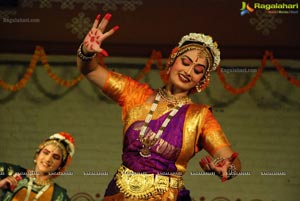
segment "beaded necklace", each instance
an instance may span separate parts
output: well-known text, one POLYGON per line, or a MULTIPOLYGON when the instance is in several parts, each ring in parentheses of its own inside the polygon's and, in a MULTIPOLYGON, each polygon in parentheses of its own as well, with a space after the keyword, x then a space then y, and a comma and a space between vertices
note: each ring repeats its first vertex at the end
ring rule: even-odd
POLYGON ((148 114, 145 119, 145 121, 140 131, 139 136, 139 141, 143 144, 142 148, 139 153, 142 157, 146 158, 151 156, 151 152, 150 150, 153 145, 159 140, 164 130, 170 121, 177 113, 180 108, 183 104, 187 103, 187 101, 181 102, 183 101, 170 102, 175 105, 175 106, 164 121, 158 131, 153 138, 145 138, 145 133, 152 118, 153 114, 156 109, 159 102, 161 98, 162 97, 167 100, 172 100, 170 99, 166 99, 166 95, 164 91, 160 88, 157 93, 154 101, 148 114))
POLYGON ((183 105, 188 103, 191 102, 191 99, 187 96, 179 98, 173 95, 167 94, 166 90, 164 88, 160 88, 159 87, 158 92, 162 98, 163 100, 167 102, 169 107, 173 107, 177 105, 183 105))
MULTIPOLYGON (((33 201, 37 201, 42 195, 46 190, 48 190, 52 183, 53 182, 47 182, 47 184, 40 190, 38 192, 34 198, 33 201)), ((30 177, 29 179, 27 191, 26 196, 24 200, 24 201, 28 201, 30 196, 30 192, 32 191, 33 183, 35 179, 35 178, 30 177)))

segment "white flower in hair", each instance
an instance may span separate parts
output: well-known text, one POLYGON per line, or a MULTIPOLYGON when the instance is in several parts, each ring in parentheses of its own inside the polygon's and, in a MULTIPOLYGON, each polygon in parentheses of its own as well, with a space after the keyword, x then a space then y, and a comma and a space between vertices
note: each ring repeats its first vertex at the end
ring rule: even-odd
POLYGON ((69 137, 69 134, 68 133, 60 132, 61 133, 56 133, 49 137, 49 139, 57 139, 63 141, 65 141, 68 145, 69 146, 68 149, 69 150, 67 150, 71 157, 74 155, 75 151, 75 147, 72 141, 73 139, 69 137))
POLYGON ((211 36, 199 33, 190 33, 187 35, 183 36, 178 44, 179 47, 181 47, 184 43, 189 42, 196 42, 200 43, 209 48, 212 54, 214 61, 213 65, 212 70, 215 70, 218 65, 219 65, 220 61, 220 51, 216 42, 213 42, 213 40, 211 36))

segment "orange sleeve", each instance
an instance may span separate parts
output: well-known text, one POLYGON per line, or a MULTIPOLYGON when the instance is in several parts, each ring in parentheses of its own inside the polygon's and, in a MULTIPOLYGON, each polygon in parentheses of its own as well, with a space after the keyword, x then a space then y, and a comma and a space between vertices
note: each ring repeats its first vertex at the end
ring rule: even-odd
POLYGON ((147 99, 153 92, 153 91, 147 84, 143 83, 141 83, 127 76, 114 72, 110 71, 107 79, 102 89, 103 92, 118 103, 122 108, 122 119, 124 120, 125 117, 128 111, 132 106, 140 104, 147 100, 147 99))
POLYGON ((220 125, 210 110, 209 110, 206 115, 204 121, 202 129, 202 135, 200 136, 199 143, 200 149, 204 148, 208 153, 213 154, 219 149, 226 146, 230 146, 230 144, 226 136, 222 130, 220 125))

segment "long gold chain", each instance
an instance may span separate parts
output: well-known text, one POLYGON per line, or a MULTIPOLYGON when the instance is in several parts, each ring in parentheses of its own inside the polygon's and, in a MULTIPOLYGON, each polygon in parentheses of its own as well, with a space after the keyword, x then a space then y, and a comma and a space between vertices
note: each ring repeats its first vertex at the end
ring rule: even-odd
POLYGON ((177 104, 172 110, 162 124, 158 131, 153 138, 145 138, 145 133, 152 118, 153 114, 156 109, 161 97, 161 93, 159 93, 160 89, 159 89, 154 101, 149 112, 141 129, 139 135, 139 139, 143 146, 143 147, 139 152, 142 157, 149 157, 151 156, 151 152, 150 150, 153 145, 159 140, 164 130, 170 121, 176 114, 182 105, 183 104, 177 104))

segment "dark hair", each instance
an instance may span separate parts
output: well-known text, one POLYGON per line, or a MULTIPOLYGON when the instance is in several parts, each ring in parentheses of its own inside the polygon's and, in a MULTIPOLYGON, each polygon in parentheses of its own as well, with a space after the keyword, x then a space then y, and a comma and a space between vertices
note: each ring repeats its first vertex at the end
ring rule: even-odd
POLYGON ((56 140, 59 142, 63 145, 66 151, 66 155, 65 159, 63 159, 61 164, 60 167, 61 168, 65 166, 67 162, 69 155, 69 150, 68 152, 69 148, 69 147, 67 143, 63 140, 62 141, 60 140, 56 140))
POLYGON ((186 45, 191 44, 198 44, 202 46, 206 47, 206 48, 209 52, 211 54, 212 60, 212 65, 214 62, 214 55, 212 53, 211 49, 203 43, 198 41, 186 41, 178 48, 180 48, 186 45))

